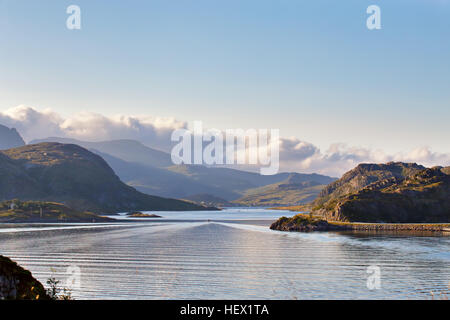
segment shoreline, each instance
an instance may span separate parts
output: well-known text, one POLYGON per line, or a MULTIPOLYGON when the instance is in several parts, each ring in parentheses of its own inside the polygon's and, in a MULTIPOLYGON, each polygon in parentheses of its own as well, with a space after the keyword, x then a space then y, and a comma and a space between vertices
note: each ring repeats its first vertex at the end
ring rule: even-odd
POLYGON ((350 222, 338 222, 328 221, 329 224, 342 227, 348 230, 365 231, 424 231, 441 232, 450 233, 450 224, 434 223, 372 223, 350 222))
POLYGON ((309 216, 309 215, 301 213, 289 218, 283 217, 279 219, 271 225, 270 229, 279 231, 300 232, 327 231, 377 231, 400 232, 433 232, 446 234, 450 235, 450 223, 380 223, 358 222, 350 222, 328 221, 318 216, 309 216))

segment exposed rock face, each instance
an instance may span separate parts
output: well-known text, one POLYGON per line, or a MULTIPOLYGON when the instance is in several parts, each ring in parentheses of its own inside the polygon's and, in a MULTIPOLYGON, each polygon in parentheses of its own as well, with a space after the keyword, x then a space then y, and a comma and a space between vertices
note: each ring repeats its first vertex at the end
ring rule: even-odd
POLYGON ((0 150, 3 150, 17 147, 24 146, 25 144, 24 140, 22 138, 15 128, 11 128, 11 129, 5 126, 1 125, 0 126, 0 150))
POLYGON ((279 219, 270 226, 270 229, 274 230, 285 231, 307 232, 316 231, 329 231, 346 230, 347 227, 330 224, 326 221, 321 219, 305 217, 302 213, 291 218, 283 217, 279 219))
POLYGON ((0 255, 0 300, 9 299, 47 300, 50 299, 41 283, 33 277, 31 273, 20 266, 8 258, 0 255))
POLYGON ((5 150, 0 153, 0 200, 8 200, 13 199, 51 201, 62 203, 73 209, 80 211, 89 211, 97 213, 110 213, 139 210, 204 210, 205 208, 183 201, 146 195, 123 183, 105 161, 99 156, 79 146, 71 144, 49 143, 41 143, 5 150))
POLYGON ((396 179, 401 180, 408 176, 425 169, 423 166, 410 163, 391 162, 386 164, 361 164, 343 175, 341 179, 331 183, 325 188, 322 191, 314 202, 315 205, 322 205, 328 201, 332 200, 351 193, 356 192, 375 182, 390 179, 396 179))
POLYGON ((415 164, 390 163, 385 165, 361 165, 344 175, 343 178, 331 184, 325 189, 320 198, 315 201, 314 214, 319 215, 331 221, 400 223, 445 223, 450 222, 450 177, 446 168, 438 167, 427 169, 415 164))

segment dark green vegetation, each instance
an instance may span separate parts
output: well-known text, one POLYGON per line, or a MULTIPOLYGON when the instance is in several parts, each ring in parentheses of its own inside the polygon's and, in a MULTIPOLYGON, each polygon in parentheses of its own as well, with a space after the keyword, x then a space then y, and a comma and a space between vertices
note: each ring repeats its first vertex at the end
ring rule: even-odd
POLYGON ((32 276, 31 272, 26 270, 10 259, 0 255, 0 300, 22 299, 33 300, 49 300, 50 298, 42 284, 32 276))
POLYGON ((18 147, 25 145, 25 142, 15 128, 9 129, 11 128, 5 127, 7 126, 0 125, 0 150, 8 149, 18 147))
POLYGON ((130 217, 145 218, 161 218, 161 216, 155 214, 151 214, 139 212, 131 212, 126 215, 130 217))
POLYGON ((11 200, 9 201, 4 201, 0 203, 0 222, 103 222, 114 221, 114 219, 99 216, 93 213, 87 212, 80 212, 67 207, 59 203, 35 201, 29 201, 11 200))
POLYGON ((270 229, 282 231, 296 231, 300 232, 319 231, 341 230, 345 230, 347 228, 336 225, 330 224, 326 221, 319 217, 313 216, 311 215, 299 214, 295 216, 290 218, 282 217, 275 222, 270 226, 270 229))
POLYGON ((102 157, 125 183, 144 193, 166 197, 172 197, 186 199, 198 203, 202 203, 215 206, 252 205, 262 206, 300 203, 304 201, 308 201, 320 191, 320 186, 330 183, 333 179, 329 177, 312 174, 293 174, 301 179, 304 185, 294 183, 289 186, 278 186, 289 184, 291 173, 281 173, 270 176, 263 176, 258 173, 215 167, 207 167, 199 165, 187 165, 173 166, 170 154, 150 148, 136 141, 130 140, 122 140, 98 142, 87 142, 69 139, 57 138, 48 138, 44 141, 50 141, 76 144, 86 148, 102 157), (258 189, 266 185, 267 189, 258 189), (307 183, 311 184, 308 191, 307 183))
POLYGON ((204 210, 205 208, 183 201, 146 195, 123 183, 105 161, 99 156, 77 145, 54 143, 40 143, 7 150, 0 152, 0 200, 20 199, 59 202, 75 210, 99 213, 112 213, 137 210, 204 210))
POLYGON ((389 163, 385 165, 361 165, 344 175, 341 179, 327 187, 321 194, 314 204, 313 212, 322 216, 329 220, 344 221, 373 222, 408 223, 445 223, 450 222, 450 177, 442 167, 426 168, 414 164, 396 163, 389 163))
POLYGON ((116 140, 97 142, 89 142, 66 138, 51 137, 46 139, 32 140, 31 144, 46 142, 56 142, 66 144, 75 144, 92 151, 95 153, 99 153, 106 154, 129 163, 144 165, 151 165, 155 167, 164 167, 171 166, 172 163, 170 155, 164 152, 150 148, 135 140, 116 140))
POLYGON ((388 163, 386 164, 362 164, 347 173, 340 179, 327 186, 312 204, 312 213, 329 221, 383 223, 450 223, 450 181, 449 168, 436 167, 432 168, 425 168, 416 164, 402 163, 388 163))
POLYGON ((450 229, 450 224, 432 223, 433 224, 419 223, 370 223, 348 222, 327 221, 321 217, 310 214, 298 214, 295 216, 290 218, 284 217, 280 218, 269 227, 274 230, 285 231, 307 232, 314 231, 347 231, 396 232, 407 232, 408 234, 415 233, 419 235, 432 234, 437 232, 442 233, 450 229))

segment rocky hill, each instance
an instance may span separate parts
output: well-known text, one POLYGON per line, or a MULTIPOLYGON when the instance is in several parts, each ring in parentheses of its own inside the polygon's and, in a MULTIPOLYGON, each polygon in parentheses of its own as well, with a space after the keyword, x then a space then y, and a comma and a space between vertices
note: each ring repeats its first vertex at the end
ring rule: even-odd
POLYGON ((322 191, 314 202, 315 207, 323 205, 327 202, 348 194, 358 191, 375 182, 387 179, 394 178, 401 180, 410 175, 425 169, 423 166, 409 163, 393 162, 385 164, 361 164, 346 173, 339 179, 331 183, 326 187, 322 191))
POLYGON ((15 128, 11 128, 11 129, 5 126, 1 125, 0 126, 0 150, 3 150, 18 147, 25 145, 25 142, 15 128))
POLYGON ((330 221, 369 222, 414 223, 445 223, 450 222, 450 178, 448 168, 437 167, 431 168, 425 168, 416 164, 402 163, 390 163, 386 164, 362 164, 345 174, 342 178, 326 187, 314 203, 313 214, 321 216, 330 221))
POLYGON ((135 140, 129 140, 125 139, 119 140, 113 140, 97 142, 93 142, 83 141, 75 139, 54 137, 30 141, 34 144, 45 142, 56 142, 66 144, 75 144, 80 146, 89 150, 95 150, 104 153, 131 163, 145 165, 151 165, 155 167, 165 167, 173 165, 170 154, 151 148, 150 148, 135 140))
POLYGON ((123 183, 105 161, 99 156, 77 145, 54 143, 41 143, 7 150, 0 152, 0 200, 8 200, 12 199, 50 201, 62 203, 71 208, 80 211, 89 211, 99 213, 110 213, 140 210, 202 210, 206 208, 183 201, 146 195, 123 183))
POLYGON ((304 204, 313 201, 327 185, 336 179, 329 177, 316 174, 305 174, 291 173, 286 179, 280 182, 257 188, 247 190, 242 198, 232 202, 236 204, 248 206, 272 206, 295 205, 304 204))
POLYGON ((0 255, 0 300, 13 300, 17 299, 32 300, 50 300, 50 298, 47 294, 45 289, 41 283, 32 276, 31 272, 26 270, 10 259, 0 255))

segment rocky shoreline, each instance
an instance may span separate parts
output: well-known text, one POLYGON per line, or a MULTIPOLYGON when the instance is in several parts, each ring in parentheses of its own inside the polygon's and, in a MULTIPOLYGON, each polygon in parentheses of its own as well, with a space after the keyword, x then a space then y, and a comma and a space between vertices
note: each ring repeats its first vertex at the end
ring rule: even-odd
POLYGON ((0 300, 22 299, 29 300, 49 300, 50 298, 47 294, 43 285, 32 276, 31 272, 21 267, 17 263, 6 257, 0 255, 0 300))
POLYGON ((270 229, 274 230, 285 231, 307 232, 318 231, 335 231, 350 230, 345 226, 331 224, 326 221, 319 218, 315 218, 307 215, 299 214, 291 218, 283 217, 279 219, 270 226, 270 229))
POLYGON ((313 217, 303 214, 299 214, 291 218, 283 217, 279 219, 270 226, 270 229, 281 231, 307 232, 316 231, 390 231, 397 232, 401 231, 424 232, 433 232, 446 233, 450 234, 450 224, 446 223, 444 224, 412 223, 369 223, 347 222, 343 222, 327 221, 317 217, 313 217))

